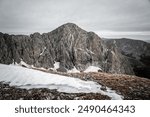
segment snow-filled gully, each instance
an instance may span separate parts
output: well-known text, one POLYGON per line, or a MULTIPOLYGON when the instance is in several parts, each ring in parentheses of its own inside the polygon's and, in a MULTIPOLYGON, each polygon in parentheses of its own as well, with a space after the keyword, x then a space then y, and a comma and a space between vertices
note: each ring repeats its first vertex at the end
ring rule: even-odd
POLYGON ((10 83, 10 86, 15 86, 19 88, 31 89, 34 88, 41 88, 56 89, 60 92, 73 93, 101 93, 102 95, 106 95, 110 97, 114 100, 121 100, 122 98, 122 96, 118 94, 113 90, 107 87, 106 89, 108 89, 105 91, 101 90, 101 85, 98 84, 98 83, 91 81, 86 81, 76 78, 59 75, 48 73, 43 72, 41 71, 25 68, 18 66, 8 65, 0 64, 0 82, 3 82, 10 83))

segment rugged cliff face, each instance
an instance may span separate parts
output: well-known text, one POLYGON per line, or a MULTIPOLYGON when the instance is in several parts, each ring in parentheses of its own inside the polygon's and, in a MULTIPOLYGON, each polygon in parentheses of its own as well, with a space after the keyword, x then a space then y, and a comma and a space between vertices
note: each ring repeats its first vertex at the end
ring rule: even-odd
POLYGON ((126 55, 122 53, 122 51, 116 42, 105 43, 99 36, 92 32, 88 32, 82 29, 76 25, 71 23, 67 23, 59 27, 51 32, 47 33, 40 34, 38 33, 31 34, 30 36, 24 35, 11 35, 0 33, 0 63, 9 64, 15 63, 19 63, 23 61, 28 64, 37 67, 49 68, 53 68, 55 62, 59 62, 59 68, 56 70, 65 72, 74 68, 75 68, 80 71, 84 71, 88 66, 95 66, 100 67, 101 71, 113 73, 134 74, 133 67, 130 61, 126 55))
POLYGON ((95 34, 92 32, 87 32, 80 28, 76 25, 74 24, 68 23, 47 34, 46 33, 44 37, 43 35, 43 38, 49 40, 52 45, 52 47, 54 55, 53 57, 55 61, 60 62, 60 66, 65 68, 67 69, 71 69, 75 66, 78 70, 83 70, 88 66, 92 64, 96 65, 101 66, 101 62, 99 61, 103 61, 104 49, 103 41, 95 34), (47 38, 46 36, 47 35, 47 38))
POLYGON ((121 54, 125 56, 128 60, 131 66, 132 67, 135 74, 136 75, 138 76, 150 78, 150 73, 149 75, 150 71, 150 44, 143 41, 137 40, 125 39, 126 38, 122 39, 115 39, 105 40, 106 45, 112 45, 115 41, 115 43, 117 47, 119 51, 120 49, 121 54))
POLYGON ((129 60, 126 56, 122 55, 120 49, 118 47, 118 45, 117 45, 115 40, 110 42, 105 43, 107 47, 108 50, 107 55, 107 59, 106 57, 107 64, 106 69, 109 69, 111 73, 117 73, 114 71, 118 71, 118 73, 130 74, 134 74, 133 69, 129 60))

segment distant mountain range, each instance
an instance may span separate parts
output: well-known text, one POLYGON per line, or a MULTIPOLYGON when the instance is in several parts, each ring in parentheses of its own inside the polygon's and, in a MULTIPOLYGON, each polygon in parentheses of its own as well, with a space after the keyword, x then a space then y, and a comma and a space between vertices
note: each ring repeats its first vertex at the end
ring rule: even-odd
POLYGON ((143 40, 146 42, 150 43, 150 40, 143 40))
POLYGON ((7 64, 20 64, 22 61, 28 65, 33 66, 36 68, 54 69, 60 72, 68 72, 69 70, 76 69, 77 71, 84 72, 88 67, 93 66, 99 68, 99 72, 115 73, 124 74, 135 75, 150 78, 150 44, 143 41, 126 39, 117 39, 103 40, 97 35, 93 32, 88 32, 82 29, 75 24, 71 23, 67 23, 48 33, 42 33, 44 34, 36 33, 29 35, 31 36, 25 35, 11 35, 0 33, 0 63, 7 64), (59 65, 56 67, 56 63, 59 63, 59 65))

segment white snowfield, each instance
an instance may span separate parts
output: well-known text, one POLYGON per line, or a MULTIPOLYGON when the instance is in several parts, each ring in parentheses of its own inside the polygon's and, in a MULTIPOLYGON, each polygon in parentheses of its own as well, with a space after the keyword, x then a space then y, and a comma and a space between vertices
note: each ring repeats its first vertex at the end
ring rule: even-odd
POLYGON ((123 97, 119 95, 109 88, 108 87, 106 91, 103 91, 100 89, 101 87, 102 86, 97 83, 92 81, 87 81, 81 80, 77 78, 63 76, 49 73, 47 73, 40 71, 26 68, 18 66, 0 64, 0 82, 10 83, 10 86, 15 86, 19 88, 31 89, 34 88, 41 88, 56 89, 60 92, 73 93, 91 93, 89 92, 96 93, 100 93, 103 95, 107 95, 113 99, 121 100, 122 98, 123 97))

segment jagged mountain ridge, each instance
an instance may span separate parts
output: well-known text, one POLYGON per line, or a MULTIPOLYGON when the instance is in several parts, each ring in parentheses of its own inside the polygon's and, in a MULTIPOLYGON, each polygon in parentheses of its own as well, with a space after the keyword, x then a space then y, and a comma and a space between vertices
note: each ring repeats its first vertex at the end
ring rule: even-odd
POLYGON ((22 60, 28 64, 37 67, 49 68, 53 68, 55 62, 60 62, 60 68, 57 70, 64 72, 71 69, 75 68, 81 71, 84 71, 87 67, 92 65, 95 66, 99 67, 105 72, 116 73, 131 74, 135 74, 133 70, 133 66, 131 66, 131 64, 128 58, 124 55, 121 52, 118 48, 115 43, 113 43, 109 46, 97 35, 93 32, 88 32, 82 29, 76 25, 72 23, 67 23, 48 33, 42 33, 44 34, 36 33, 29 35, 31 36, 23 35, 11 35, 0 33, 0 63, 8 64, 12 64, 14 62, 20 63, 21 59, 22 60))
POLYGON ((111 39, 105 40, 106 45, 110 45, 114 43, 114 41, 117 47, 119 51, 120 49, 121 54, 125 56, 129 60, 130 64, 132 67, 135 74, 136 75, 138 76, 150 78, 150 73, 149 75, 150 71, 150 44, 146 42, 139 40, 135 40, 123 38, 121 39, 111 39))
POLYGON ((98 36, 91 32, 87 32, 77 26, 77 25, 70 23, 63 25, 51 32, 47 33, 45 33, 41 35, 38 33, 31 34, 30 36, 20 35, 13 35, 1 34, 1 49, 2 47, 1 54, 1 63, 10 64, 14 61, 15 62, 19 63, 21 59, 27 63, 34 66, 47 68, 54 67, 53 65, 55 61, 60 62, 60 66, 63 68, 67 69, 71 69, 75 66, 76 68, 81 70, 85 69, 86 64, 90 63, 93 61, 97 62, 97 61, 102 59, 101 54, 103 54, 104 53, 100 51, 103 50, 103 46, 101 46, 102 41, 98 36), (94 51, 97 54, 96 57, 93 54, 94 51), (89 47, 92 51, 88 50, 89 47))

